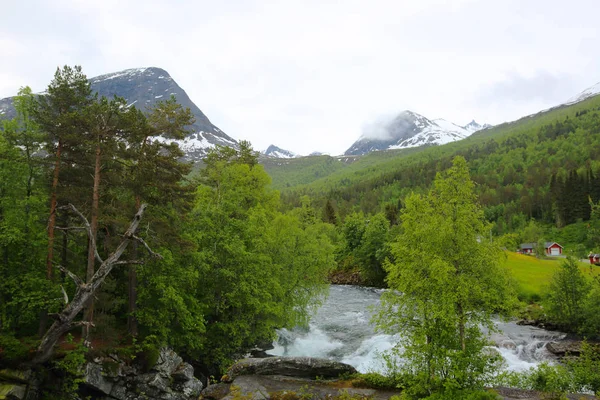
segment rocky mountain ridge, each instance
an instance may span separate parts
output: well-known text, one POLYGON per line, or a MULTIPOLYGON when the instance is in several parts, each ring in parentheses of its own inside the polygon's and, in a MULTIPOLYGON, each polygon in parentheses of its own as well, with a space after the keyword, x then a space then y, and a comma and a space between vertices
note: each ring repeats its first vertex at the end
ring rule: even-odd
MULTIPOLYGON (((205 154, 208 149, 217 145, 237 147, 237 141, 226 134, 213 124, 208 118, 189 97, 186 93, 164 69, 153 67, 147 68, 134 68, 89 78, 92 90, 102 96, 110 98, 116 95, 125 98, 130 106, 135 106, 140 109, 144 110, 151 107, 159 101, 168 99, 173 95, 183 107, 190 109, 195 118, 195 123, 188 127, 190 133, 185 139, 176 141, 185 153, 185 158, 190 161, 199 161, 205 154)), ((12 104, 13 98, 0 99, 0 118, 12 118, 17 114, 12 104)))
POLYGON ((466 138, 476 131, 490 127, 492 125, 478 123, 474 120, 463 127, 443 119, 431 120, 412 111, 406 110, 398 114, 395 118, 383 125, 378 133, 366 132, 343 155, 362 155, 372 151, 398 149, 430 145, 439 145, 466 138))
POLYGON ((279 158, 295 158, 299 156, 299 155, 288 150, 282 149, 272 144, 266 150, 262 152, 262 154, 268 157, 279 158))

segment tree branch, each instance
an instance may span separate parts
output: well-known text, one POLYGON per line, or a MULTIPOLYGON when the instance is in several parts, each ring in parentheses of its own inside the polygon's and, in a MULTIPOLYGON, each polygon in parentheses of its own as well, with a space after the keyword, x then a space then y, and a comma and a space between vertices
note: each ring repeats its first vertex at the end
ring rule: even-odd
POLYGON ((114 263, 113 265, 125 265, 129 264, 136 265, 143 265, 145 261, 141 260, 125 260, 123 261, 119 261, 114 263))
POLYGON ((95 259, 101 264, 104 262, 100 256, 97 250, 96 240, 93 235, 89 221, 87 219, 73 204, 70 203, 66 206, 62 206, 61 209, 69 209, 73 211, 82 221, 84 224, 83 230, 84 228, 87 232, 87 234, 90 241, 90 246, 92 246, 94 253, 95 259))
POLYGON ((64 299, 65 305, 68 305, 69 301, 68 295, 67 294, 63 286, 61 284, 60 287, 62 291, 64 299))
POLYGON ((61 227, 55 226, 55 229, 58 230, 64 231, 75 230, 85 230, 88 228, 84 227, 61 227))
POLYGON ((163 259, 163 257, 159 254, 154 252, 144 240, 138 236, 132 235, 132 239, 136 240, 142 244, 146 249, 151 256, 158 259, 163 259))
POLYGON ((73 280, 75 284, 78 289, 81 288, 85 287, 85 283, 76 275, 64 267, 59 265, 56 267, 62 272, 66 274, 73 280))

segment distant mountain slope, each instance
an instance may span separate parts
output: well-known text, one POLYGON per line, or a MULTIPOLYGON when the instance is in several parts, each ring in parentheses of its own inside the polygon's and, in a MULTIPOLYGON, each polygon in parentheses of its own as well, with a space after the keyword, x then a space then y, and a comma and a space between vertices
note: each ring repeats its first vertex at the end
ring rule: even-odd
MULTIPOLYGON (((187 94, 173 79, 166 71, 160 68, 152 67, 148 68, 134 68, 90 78, 92 90, 97 92, 102 96, 111 97, 115 95, 125 98, 129 105, 133 105, 142 110, 151 107, 159 101, 168 99, 172 94, 183 107, 189 107, 196 120, 188 129, 193 132, 183 140, 177 141, 186 154, 188 160, 199 160, 206 152, 208 148, 218 145, 237 147, 237 142, 214 125, 207 117, 192 101, 187 94)), ((12 118, 16 114, 12 104, 12 98, 0 99, 0 118, 12 118)))
POLYGON ((279 158, 293 158, 298 157, 298 155, 290 151, 282 149, 274 145, 270 145, 264 152, 262 152, 265 156, 279 158))
POLYGON ((571 98, 565 103, 563 104, 567 105, 576 103, 597 95, 600 94, 600 82, 599 82, 594 85, 588 88, 582 92, 575 96, 571 98))
MULTIPOLYGON (((350 165, 311 180, 306 174, 301 182, 297 174, 312 166, 306 165, 302 170, 286 164, 288 174, 273 174, 273 186, 282 189, 282 197, 289 206, 297 204, 302 195, 311 194, 314 203, 323 206, 327 199, 331 200, 342 216, 354 210, 361 210, 366 213, 379 212, 385 204, 396 204, 412 191, 428 187, 438 172, 450 167, 453 157, 460 155, 467 158, 481 203, 487 213, 485 217, 496 224, 499 235, 506 227, 516 223, 525 215, 549 223, 555 222, 554 195, 550 188, 553 175, 562 182, 576 172, 582 177, 600 177, 600 121, 600 95, 575 104, 556 108, 477 132, 466 139, 440 146, 430 146, 407 149, 371 152, 350 165)), ((570 190, 566 199, 575 198, 575 189, 570 190)), ((587 204, 588 198, 579 196, 587 204)))
POLYGON ((481 125, 474 121, 464 127, 454 124, 443 119, 430 120, 422 115, 407 110, 402 112, 391 121, 382 127, 383 132, 378 132, 377 137, 367 132, 344 153, 346 155, 360 155, 368 153, 372 151, 408 148, 429 145, 439 145, 463 139, 475 132, 481 129, 488 127, 490 125, 481 125))

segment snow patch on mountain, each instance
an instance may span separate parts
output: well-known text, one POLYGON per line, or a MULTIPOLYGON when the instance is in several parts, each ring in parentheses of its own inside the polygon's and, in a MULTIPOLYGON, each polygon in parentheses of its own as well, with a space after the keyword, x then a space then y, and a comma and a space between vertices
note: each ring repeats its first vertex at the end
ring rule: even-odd
POLYGON ((464 126, 458 125, 444 119, 437 119, 431 120, 414 112, 406 110, 402 112, 390 121, 369 125, 358 140, 346 151, 345 155, 356 155, 365 154, 371 151, 408 148, 426 145, 440 145, 463 139, 477 131, 489 127, 489 125, 481 125, 474 121, 464 126))
POLYGON ((575 96, 567 100, 563 105, 569 105, 577 103, 585 100, 589 98, 597 95, 600 94, 600 82, 599 82, 594 85, 586 89, 582 92, 575 96))
MULTIPOLYGON (((148 76, 155 75, 150 68, 142 67, 144 68, 134 68, 107 74, 101 75, 90 79, 90 84, 96 84, 105 81, 124 77, 132 79, 136 77, 144 74, 144 72, 149 71, 148 76)), ((163 78, 162 76, 158 78, 163 78)), ((167 79, 171 79, 170 77, 167 79)))
POLYGON ((261 153, 268 157, 279 158, 294 158, 298 157, 298 155, 290 151, 282 149, 274 145, 270 145, 266 150, 261 153))

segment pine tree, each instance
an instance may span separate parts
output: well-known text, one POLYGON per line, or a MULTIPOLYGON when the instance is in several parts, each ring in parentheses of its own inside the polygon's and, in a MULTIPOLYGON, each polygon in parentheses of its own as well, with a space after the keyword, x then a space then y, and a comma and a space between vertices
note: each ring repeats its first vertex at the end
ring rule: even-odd
POLYGON ((48 247, 46 264, 47 278, 52 279, 53 273, 54 241, 57 211, 57 200, 62 160, 67 152, 77 152, 74 148, 79 140, 79 135, 83 133, 80 128, 85 125, 82 120, 84 114, 83 110, 91 103, 91 87, 87 78, 83 73, 80 66, 70 67, 65 65, 62 69, 58 68, 44 95, 38 97, 36 106, 31 113, 42 131, 48 135, 48 152, 53 155, 54 167, 52 173, 52 180, 50 194, 50 212, 48 224, 48 247))

